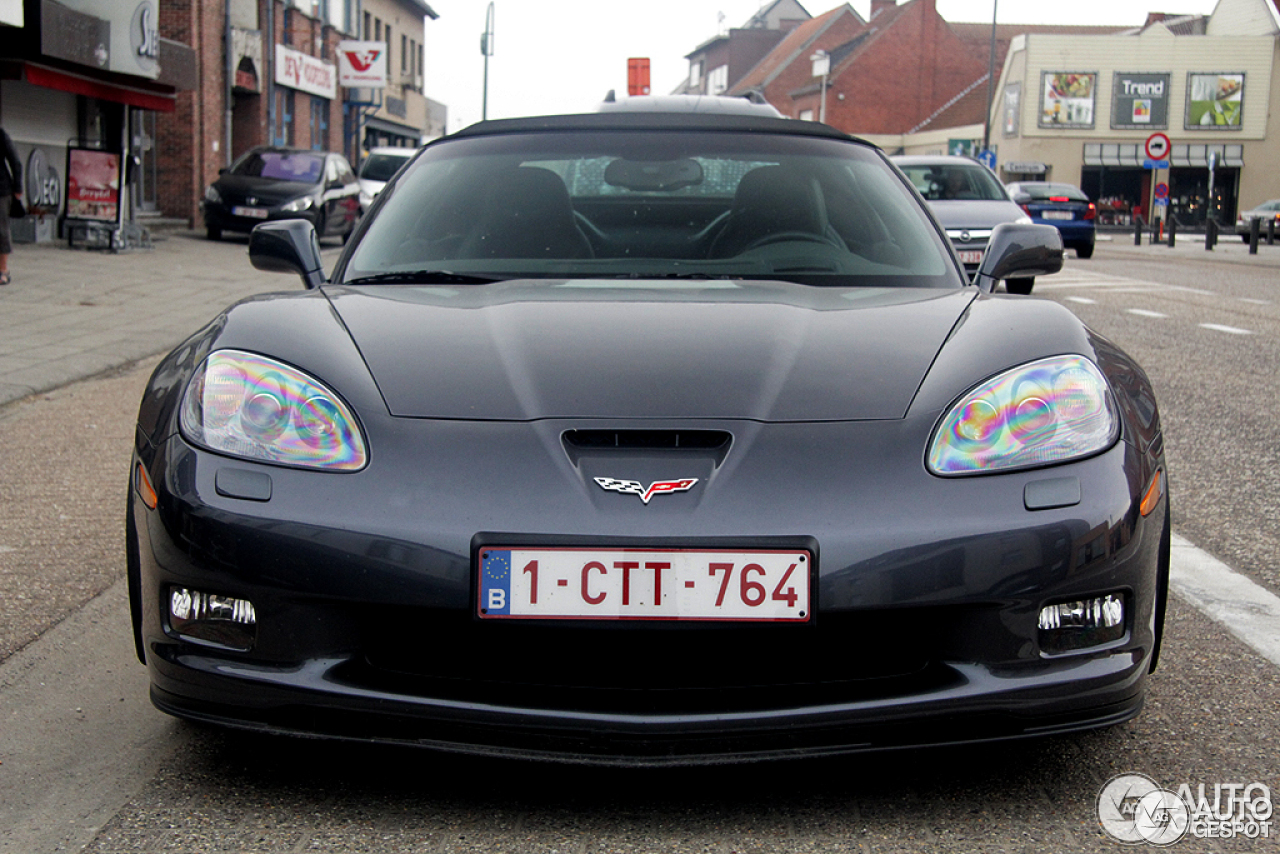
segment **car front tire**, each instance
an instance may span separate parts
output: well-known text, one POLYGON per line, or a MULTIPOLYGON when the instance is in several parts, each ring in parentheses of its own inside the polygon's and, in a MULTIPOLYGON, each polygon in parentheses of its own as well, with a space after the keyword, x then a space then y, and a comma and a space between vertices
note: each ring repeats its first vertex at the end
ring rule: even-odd
POLYGON ((1093 255, 1095 246, 1092 242, 1088 244, 1079 246, 1076 250, 1077 257, 1081 259, 1090 259, 1093 255))
POLYGON ((222 236, 222 228, 215 226, 207 226, 206 231, 207 239, 211 241, 219 241, 222 236))

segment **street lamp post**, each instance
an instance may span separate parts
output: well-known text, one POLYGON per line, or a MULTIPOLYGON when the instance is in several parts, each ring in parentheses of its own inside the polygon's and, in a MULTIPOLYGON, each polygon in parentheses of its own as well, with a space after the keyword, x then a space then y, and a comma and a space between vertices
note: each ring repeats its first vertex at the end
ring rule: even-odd
POLYGON ((487 119, 487 103, 489 58, 494 52, 494 26, 495 14, 494 3, 490 2, 487 8, 485 30, 481 38, 481 51, 484 57, 484 75, 482 103, 482 120, 487 119))
POLYGON ((990 147, 991 125, 991 112, 993 104, 994 82, 994 69, 996 49, 996 25, 998 0, 993 0, 993 14, 991 31, 986 109, 986 115, 984 125, 983 152, 988 151, 990 147))
POLYGON ((818 49, 810 57, 812 64, 812 77, 822 77, 820 93, 819 122, 825 123, 826 111, 826 94, 830 64, 830 57, 826 50, 818 49))

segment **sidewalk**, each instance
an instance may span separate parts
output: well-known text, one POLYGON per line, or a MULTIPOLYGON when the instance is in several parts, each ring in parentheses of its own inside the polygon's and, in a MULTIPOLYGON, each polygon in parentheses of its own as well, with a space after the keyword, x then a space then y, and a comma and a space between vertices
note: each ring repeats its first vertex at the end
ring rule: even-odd
POLYGON ((1122 255, 1168 260, 1208 261, 1260 267, 1280 268, 1280 240, 1276 245, 1267 246, 1264 239, 1260 244, 1256 255, 1249 255, 1249 245, 1241 240, 1233 231, 1223 232, 1212 252, 1205 250, 1205 233, 1177 233, 1174 247, 1170 248, 1166 243, 1150 243, 1150 233, 1144 234, 1142 246, 1135 246, 1132 231, 1125 233, 1110 232, 1098 234, 1097 251, 1115 257, 1122 255))
MULTIPOLYGON (((45 244, 18 244, 9 259, 14 282, 0 289, 0 405, 168 351, 235 301, 260 292, 301 289, 299 278, 254 270, 247 257, 247 240, 242 236, 212 243, 193 230, 157 234, 153 249, 116 253, 68 248, 65 241, 45 244)), ((328 267, 336 260, 339 249, 333 245, 322 252, 328 267)))

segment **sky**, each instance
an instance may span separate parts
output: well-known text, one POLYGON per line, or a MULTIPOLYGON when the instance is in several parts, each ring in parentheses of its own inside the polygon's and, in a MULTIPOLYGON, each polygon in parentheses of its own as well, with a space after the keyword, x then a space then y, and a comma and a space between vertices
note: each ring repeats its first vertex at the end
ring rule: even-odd
MULTIPOLYGON (((689 72, 685 55, 719 32, 743 25, 763 4, 759 0, 495 0, 494 54, 488 59, 488 118, 592 111, 610 89, 626 97, 628 57, 650 57, 653 94, 669 94, 689 72)), ((488 0, 427 0, 440 18, 426 21, 425 52, 426 96, 447 105, 449 133, 482 119, 485 61, 480 51, 488 0)), ((998 23, 1077 24, 1139 26, 1151 10, 1182 14, 1209 14, 1217 0, 1073 0, 1064 3, 1041 0, 995 0, 998 23)), ((990 22, 994 0, 936 0, 938 11, 949 22, 990 22)), ((838 6, 838 0, 800 0, 806 9, 815 16, 838 6)), ((854 0, 851 4, 865 19, 869 14, 870 0, 854 0)))

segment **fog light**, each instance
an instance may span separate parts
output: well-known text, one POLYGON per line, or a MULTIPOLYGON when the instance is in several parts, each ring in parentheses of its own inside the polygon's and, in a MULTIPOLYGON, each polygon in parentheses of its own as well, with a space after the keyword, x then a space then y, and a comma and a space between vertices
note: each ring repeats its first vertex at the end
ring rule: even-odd
POLYGON ((1103 597, 1052 604, 1041 609, 1039 616, 1039 642, 1042 653, 1055 654, 1102 645, 1121 639, 1125 632, 1124 597, 1120 594, 1109 594, 1103 597))
POLYGON ((253 604, 249 600, 211 594, 174 586, 169 593, 169 624, 173 633, 184 639, 216 645, 240 651, 252 649, 256 636, 256 614, 253 604))

